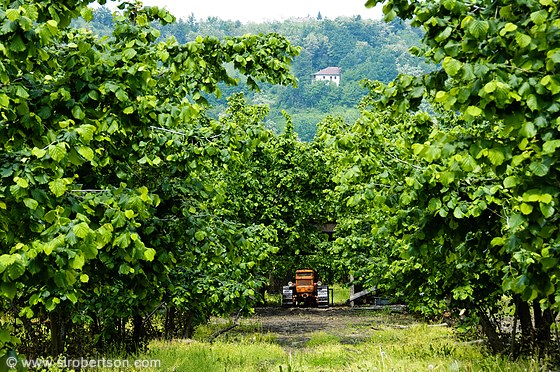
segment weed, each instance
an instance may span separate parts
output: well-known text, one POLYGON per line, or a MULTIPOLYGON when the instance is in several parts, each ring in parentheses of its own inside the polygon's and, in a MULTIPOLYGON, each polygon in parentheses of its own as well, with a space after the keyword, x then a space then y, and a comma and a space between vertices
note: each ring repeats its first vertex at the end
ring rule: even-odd
POLYGON ((307 343, 306 346, 311 347, 322 345, 335 344, 339 344, 341 340, 341 338, 335 334, 329 333, 323 331, 320 331, 312 333, 311 338, 307 343))

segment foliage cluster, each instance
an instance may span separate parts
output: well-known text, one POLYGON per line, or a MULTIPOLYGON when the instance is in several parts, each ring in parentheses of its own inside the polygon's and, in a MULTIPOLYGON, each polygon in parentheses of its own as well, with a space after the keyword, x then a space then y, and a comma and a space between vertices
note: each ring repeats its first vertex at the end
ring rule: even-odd
POLYGON ((383 6, 387 21, 399 16, 424 29, 423 45, 412 52, 440 66, 432 72, 421 76, 401 74, 392 83, 368 82, 370 93, 362 103, 362 114, 353 126, 347 126, 338 121, 326 121, 319 133, 332 156, 339 209, 339 238, 332 248, 334 253, 348 256, 348 265, 369 285, 383 288, 408 302, 412 308, 429 315, 466 308, 470 319, 480 325, 494 351, 514 354, 536 350, 544 355, 555 349, 551 333, 560 309, 558 204, 560 192, 558 181, 560 28, 558 3, 547 0, 514 0, 505 2, 449 0, 434 2, 390 0, 383 6), (498 316, 503 297, 509 298, 514 309, 512 327, 506 332, 498 316), (428 101, 433 109, 430 115, 418 109, 428 101))
POLYGON ((296 83, 289 66, 298 51, 285 37, 275 33, 218 38, 205 35, 183 44, 172 38, 163 39, 155 24, 170 24, 175 18, 163 9, 125 2, 116 16, 111 39, 101 38, 87 30, 70 27, 71 20, 79 16, 89 21, 93 15, 88 1, 4 1, 0 10, 0 63, 0 245, 1 304, 0 350, 16 349, 28 355, 81 355, 109 350, 115 347, 133 351, 144 345, 155 312, 165 313, 164 337, 189 336, 194 326, 211 315, 250 310, 259 299, 258 292, 268 278, 272 254, 319 238, 317 230, 306 225, 313 185, 298 184, 300 191, 295 190, 291 172, 302 167, 292 176, 315 181, 313 163, 306 160, 292 130, 280 138, 263 128, 267 108, 248 105, 240 95, 231 98, 228 110, 217 120, 206 115, 208 95, 220 95, 222 84, 236 85, 239 81, 226 70, 227 65, 246 76, 247 85, 256 89, 257 82, 288 85, 296 83), (279 170, 268 174, 269 166, 279 170))

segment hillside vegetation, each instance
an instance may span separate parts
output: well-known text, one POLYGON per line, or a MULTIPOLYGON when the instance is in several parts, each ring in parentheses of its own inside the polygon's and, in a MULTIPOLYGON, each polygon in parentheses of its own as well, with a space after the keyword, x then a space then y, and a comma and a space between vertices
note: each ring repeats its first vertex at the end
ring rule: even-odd
MULTIPOLYGON (((259 91, 253 91, 243 84, 235 87, 220 85, 223 98, 207 97, 214 108, 209 112, 216 117, 226 109, 226 97, 238 92, 243 92, 250 103, 268 105, 271 110, 265 121, 268 128, 280 134, 286 123, 281 111, 286 111, 293 119, 294 127, 301 140, 311 141, 316 133, 317 123, 327 115, 340 116, 350 123, 359 117, 357 106, 366 92, 361 80, 368 79, 389 83, 400 73, 419 75, 428 70, 428 64, 409 53, 409 49, 420 44, 421 32, 402 20, 386 23, 381 20, 342 17, 334 19, 324 19, 319 15, 315 17, 258 23, 242 23, 238 21, 227 21, 212 17, 197 20, 194 15, 165 26, 155 26, 160 30, 162 39, 173 36, 181 43, 195 40, 197 36, 214 36, 220 38, 228 36, 241 36, 246 34, 275 33, 285 36, 292 45, 301 49, 291 66, 291 71, 297 79, 297 87, 262 84, 259 91), (314 82, 312 74, 330 65, 342 68, 341 86, 314 82)), ((92 22, 82 25, 101 35, 109 35, 112 30, 112 17, 109 8, 96 9, 92 22)), ((232 75, 243 81, 247 78, 231 69, 232 75)))

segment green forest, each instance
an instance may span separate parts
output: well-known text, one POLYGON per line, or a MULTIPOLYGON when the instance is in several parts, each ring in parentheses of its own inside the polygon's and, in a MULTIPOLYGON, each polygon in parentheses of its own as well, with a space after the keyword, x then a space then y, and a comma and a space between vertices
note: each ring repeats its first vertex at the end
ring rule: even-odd
MULTIPOLYGON (((180 43, 186 43, 201 35, 211 35, 221 39, 228 36, 241 36, 246 34, 277 33, 287 38, 290 43, 300 49, 298 56, 292 61, 290 71, 296 77, 297 85, 284 86, 267 83, 259 84, 259 91, 248 88, 246 76, 228 66, 228 72, 241 82, 236 86, 229 86, 224 83, 219 84, 221 96, 205 95, 212 107, 207 113, 215 118, 225 111, 227 104, 226 98, 235 93, 243 92, 249 103, 266 105, 271 109, 265 120, 265 127, 281 134, 286 123, 281 111, 286 111, 293 119, 295 130, 302 141, 311 141, 316 133, 317 124, 327 115, 340 116, 348 122, 354 122, 359 116, 358 104, 367 91, 361 82, 367 79, 389 83, 400 73, 419 75, 429 70, 429 65, 420 58, 409 53, 410 47, 420 45, 421 32, 402 20, 386 23, 382 20, 366 20, 359 17, 349 18, 325 19, 319 14, 314 18, 295 19, 265 23, 242 23, 238 21, 227 21, 214 17, 198 20, 193 13, 188 19, 180 19, 169 25, 153 24, 161 33, 161 40, 172 36, 180 43), (314 82, 313 74, 329 66, 342 68, 341 85, 314 82)), ((95 10, 92 22, 76 21, 74 26, 88 28, 98 35, 110 37, 113 27, 111 11, 105 6, 95 10)))
MULTIPOLYGON (((144 350, 151 339, 187 338, 214 315, 251 314, 277 284, 303 265, 317 269, 329 283, 347 283, 349 275, 364 288, 374 288, 407 305, 410 312, 432 320, 447 311, 458 320, 457 331, 474 338, 482 337, 493 355, 540 357, 557 364, 559 342, 557 320, 560 307, 559 153, 560 149, 560 7, 555 0, 443 0, 439 1, 385 0, 383 21, 355 19, 313 19, 254 24, 208 19, 178 20, 164 9, 124 1, 113 15, 105 8, 89 9, 90 0, 5 0, 0 9, 0 307, 0 358, 104 354, 115 351, 134 353, 144 350), (312 81, 312 74, 330 65, 342 68, 341 85, 312 81), (333 236, 321 232, 322 225, 337 222, 333 236), (503 319, 509 319, 514 326, 503 330, 503 319)), ((382 1, 367 0, 370 7, 382 1)))

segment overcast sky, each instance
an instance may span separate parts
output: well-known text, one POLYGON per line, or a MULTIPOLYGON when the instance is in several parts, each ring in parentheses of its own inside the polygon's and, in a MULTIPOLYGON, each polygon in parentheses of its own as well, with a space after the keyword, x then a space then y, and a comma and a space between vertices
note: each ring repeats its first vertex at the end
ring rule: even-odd
POLYGON ((271 20, 280 20, 292 17, 316 17, 320 11, 323 18, 335 19, 335 17, 360 15, 362 18, 381 19, 381 10, 379 6, 373 9, 365 9, 365 0, 278 0, 274 1, 254 0, 144 0, 143 5, 166 7, 176 18, 187 18, 190 14, 194 14, 195 18, 199 20, 212 16, 227 20, 238 20, 243 22, 252 21, 257 22, 271 20))

